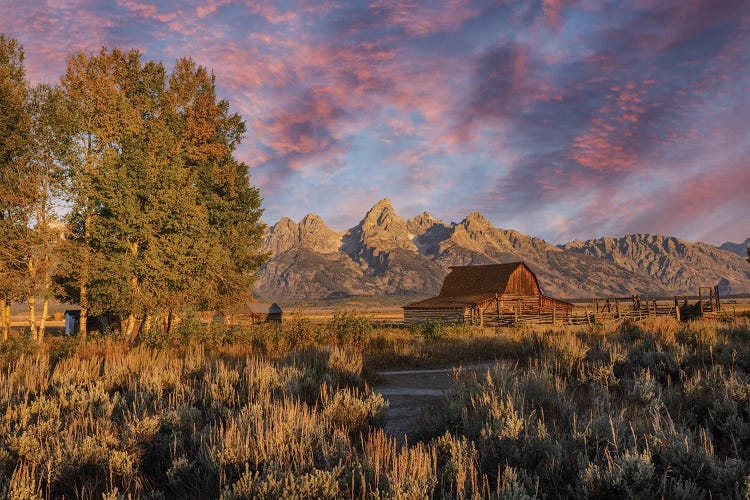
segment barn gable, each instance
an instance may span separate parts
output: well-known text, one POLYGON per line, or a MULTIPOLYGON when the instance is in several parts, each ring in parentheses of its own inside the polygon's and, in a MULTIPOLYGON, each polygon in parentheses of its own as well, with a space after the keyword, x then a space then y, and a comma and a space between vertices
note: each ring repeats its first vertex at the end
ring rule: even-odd
POLYGON ((553 320, 558 311, 568 316, 574 305, 559 300, 544 296, 538 281, 532 270, 523 261, 514 263, 468 266, 454 266, 446 277, 438 296, 404 306, 404 322, 409 323, 435 320, 453 322, 478 321, 481 325, 485 316, 494 315, 495 321, 500 322, 501 316, 511 313, 516 320, 524 316, 551 313, 553 320))
POLYGON ((501 295, 505 294, 524 295, 538 295, 542 293, 538 282, 533 272, 523 262, 473 266, 451 266, 451 271, 445 279, 439 295, 443 297, 455 297, 471 295, 501 295))
POLYGON ((516 263, 467 266, 453 266, 444 281, 438 296, 411 304, 406 307, 448 307, 452 304, 458 307, 477 303, 492 299, 499 295, 532 295, 537 296, 542 294, 537 278, 527 265, 521 261, 516 263))
POLYGON ((276 303, 268 304, 267 303, 251 302, 247 307, 250 312, 256 314, 282 314, 282 309, 276 303))

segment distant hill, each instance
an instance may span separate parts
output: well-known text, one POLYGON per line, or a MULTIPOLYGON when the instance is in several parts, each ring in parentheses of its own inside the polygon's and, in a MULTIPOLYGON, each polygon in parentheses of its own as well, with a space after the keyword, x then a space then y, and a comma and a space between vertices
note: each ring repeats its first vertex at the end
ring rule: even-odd
POLYGON ((318 215, 308 214, 298 223, 284 217, 267 231, 264 248, 272 254, 271 260, 260 269, 256 292, 262 298, 280 300, 317 300, 359 295, 410 296, 429 296, 437 293, 449 266, 524 261, 536 272, 545 293, 559 297, 574 298, 610 295, 695 293, 697 287, 719 285, 724 293, 750 292, 750 265, 738 255, 706 244, 685 242, 676 238, 657 235, 630 235, 620 238, 603 238, 554 246, 543 240, 511 230, 494 227, 477 211, 457 223, 446 223, 425 212, 405 221, 397 214, 387 198, 374 205, 356 226, 344 232, 334 232, 318 215))
POLYGON ((747 238, 745 241, 740 243, 726 242, 719 246, 720 249, 732 252, 739 255, 743 257, 747 257, 747 249, 750 245, 750 238, 747 238))

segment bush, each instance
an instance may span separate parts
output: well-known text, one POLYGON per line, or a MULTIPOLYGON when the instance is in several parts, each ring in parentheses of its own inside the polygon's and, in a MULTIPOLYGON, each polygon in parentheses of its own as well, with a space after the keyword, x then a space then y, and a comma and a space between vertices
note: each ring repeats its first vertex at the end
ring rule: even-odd
POLYGON ((367 345, 373 330, 372 321, 364 316, 351 312, 346 311, 344 312, 336 312, 330 321, 328 327, 339 345, 345 345, 361 347, 367 345))
POLYGON ((443 339, 447 336, 447 332, 446 327, 438 320, 433 321, 427 321, 413 327, 416 333, 422 337, 426 343, 433 343, 443 339))
POLYGON ((384 411, 389 405, 380 394, 363 394, 357 389, 346 389, 335 391, 324 385, 321 389, 322 416, 332 425, 343 428, 348 434, 362 432, 366 427, 380 423, 384 411))

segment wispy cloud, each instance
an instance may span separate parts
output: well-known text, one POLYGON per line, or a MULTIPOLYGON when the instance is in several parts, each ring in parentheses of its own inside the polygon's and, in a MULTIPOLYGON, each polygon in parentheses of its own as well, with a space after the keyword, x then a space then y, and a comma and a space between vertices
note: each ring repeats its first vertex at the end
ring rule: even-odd
POLYGON ((750 84, 750 4, 742 0, 636 0, 625 2, 597 2, 590 0, 415 0, 341 2, 194 0, 176 3, 163 0, 63 0, 0 4, 0 31, 18 38, 26 46, 29 76, 35 81, 55 81, 61 74, 66 56, 75 51, 93 51, 104 45, 139 49, 169 65, 176 57, 189 56, 214 70, 221 92, 246 119, 249 131, 239 154, 262 189, 269 219, 315 211, 341 226, 355 223, 366 203, 386 195, 404 209, 428 208, 448 219, 479 208, 493 221, 554 240, 636 231, 670 232, 687 238, 744 239, 750 231, 747 222, 748 199, 738 186, 746 186, 750 145, 748 92, 750 84))

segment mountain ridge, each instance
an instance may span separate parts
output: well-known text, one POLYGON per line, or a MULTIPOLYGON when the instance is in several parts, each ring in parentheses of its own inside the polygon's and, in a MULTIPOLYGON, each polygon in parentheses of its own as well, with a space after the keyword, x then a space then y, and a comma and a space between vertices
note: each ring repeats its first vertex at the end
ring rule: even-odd
POLYGON ((736 243, 730 242, 728 241, 719 246, 718 248, 735 253, 743 257, 747 257, 747 250, 750 246, 750 237, 747 237, 744 242, 736 243))
POLYGON ((719 286, 723 293, 750 293, 750 264, 734 253, 699 242, 688 242, 672 236, 637 234, 617 238, 605 237, 556 245, 515 230, 495 227, 477 210, 458 222, 447 223, 426 212, 405 220, 395 211, 388 197, 376 203, 353 228, 339 232, 330 229, 318 215, 308 214, 297 223, 285 216, 267 230, 263 249, 271 254, 270 260, 259 270, 256 294, 262 298, 281 300, 316 300, 358 295, 429 296, 437 293, 450 266, 525 261, 537 274, 544 291, 549 295, 566 298, 639 294, 646 295, 667 295, 677 293, 695 293, 697 286, 719 286))

